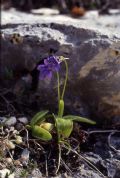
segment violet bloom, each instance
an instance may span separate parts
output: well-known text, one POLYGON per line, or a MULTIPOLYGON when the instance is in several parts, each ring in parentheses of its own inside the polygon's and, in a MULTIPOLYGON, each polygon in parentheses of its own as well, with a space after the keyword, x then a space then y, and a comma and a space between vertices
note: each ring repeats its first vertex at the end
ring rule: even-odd
POLYGON ((40 65, 39 64, 37 68, 40 72, 40 78, 41 80, 48 79, 50 80, 52 77, 52 73, 54 72, 58 72, 60 68, 60 63, 58 59, 54 56, 51 56, 46 59, 44 59, 44 64, 40 65))

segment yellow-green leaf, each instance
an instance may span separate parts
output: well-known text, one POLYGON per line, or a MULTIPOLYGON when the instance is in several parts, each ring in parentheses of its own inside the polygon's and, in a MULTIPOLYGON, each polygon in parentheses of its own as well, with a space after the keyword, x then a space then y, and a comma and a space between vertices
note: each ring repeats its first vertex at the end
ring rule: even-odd
POLYGON ((76 121, 81 122, 92 124, 94 124, 92 125, 96 124, 96 122, 90 119, 85 118, 83 117, 71 115, 68 115, 63 117, 64 119, 76 121))
POLYGON ((35 115, 32 119, 30 124, 31 126, 31 127, 38 123, 38 122, 42 122, 46 119, 44 117, 48 112, 46 109, 45 111, 41 111, 36 114, 35 115))
POLYGON ((61 117, 63 116, 64 110, 64 102, 65 101, 61 100, 59 102, 59 109, 58 116, 61 117))
POLYGON ((44 141, 48 141, 52 139, 52 135, 46 130, 42 128, 39 126, 36 125, 32 127, 32 135, 35 137, 40 139, 44 141))
POLYGON ((73 121, 72 120, 68 120, 61 118, 56 118, 57 127, 59 134, 60 134, 65 137, 68 138, 70 135, 73 129, 73 121))

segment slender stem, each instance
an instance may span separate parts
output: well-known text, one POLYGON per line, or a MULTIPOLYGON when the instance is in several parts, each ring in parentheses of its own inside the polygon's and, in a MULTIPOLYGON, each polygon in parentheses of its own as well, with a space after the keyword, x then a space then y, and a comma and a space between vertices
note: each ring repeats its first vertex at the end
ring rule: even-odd
POLYGON ((56 125, 57 135, 58 151, 58 160, 57 164, 56 175, 58 172, 60 167, 61 155, 61 151, 60 140, 60 136, 58 128, 57 121, 54 114, 53 113, 53 117, 56 125))
POLYGON ((54 114, 52 114, 53 116, 56 127, 57 135, 57 139, 59 145, 60 140, 60 136, 58 128, 57 122, 56 118, 54 114))
POLYGON ((64 95, 65 91, 68 78, 68 65, 65 59, 64 61, 66 69, 65 81, 64 84, 62 93, 61 98, 62 100, 64 97, 64 95))
POLYGON ((59 142, 58 147, 58 161, 57 165, 56 174, 58 173, 60 167, 61 157, 61 147, 59 142))
POLYGON ((58 91, 58 106, 59 108, 60 96, 60 79, 58 71, 57 73, 57 79, 58 87, 57 85, 58 91))

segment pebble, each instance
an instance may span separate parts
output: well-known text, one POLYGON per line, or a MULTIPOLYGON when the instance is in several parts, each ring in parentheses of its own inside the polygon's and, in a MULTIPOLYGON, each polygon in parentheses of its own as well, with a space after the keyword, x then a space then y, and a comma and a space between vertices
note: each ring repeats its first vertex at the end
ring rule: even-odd
POLYGON ((20 144, 24 141, 22 141, 22 137, 20 136, 16 136, 16 140, 14 141, 18 144, 20 144))
POLYGON ((12 132, 16 129, 13 127, 14 126, 10 127, 10 131, 12 132))
POLYGON ((11 158, 9 156, 7 159, 6 157, 6 161, 8 164, 12 164, 13 162, 11 158))
POLYGON ((28 119, 25 117, 21 117, 17 119, 20 120, 18 121, 25 125, 28 124, 28 119))
POLYGON ((15 127, 19 132, 23 127, 23 124, 21 123, 17 123, 15 127))
POLYGON ((23 165, 27 165, 28 164, 30 151, 26 148, 27 149, 24 149, 21 155, 21 158, 20 159, 23 165))
POLYGON ((32 177, 37 178, 43 178, 43 177, 39 169, 37 168, 33 169, 33 170, 31 174, 32 175, 27 178, 34 178, 32 177))
POLYGON ((21 160, 14 160, 14 165, 18 166, 22 166, 21 162, 19 161, 21 160))
POLYGON ((16 117, 13 116, 7 119, 6 118, 5 125, 6 126, 14 126, 16 123, 17 122, 16 117))
POLYGON ((15 145, 12 141, 8 140, 6 140, 6 146, 10 149, 15 149, 15 145))

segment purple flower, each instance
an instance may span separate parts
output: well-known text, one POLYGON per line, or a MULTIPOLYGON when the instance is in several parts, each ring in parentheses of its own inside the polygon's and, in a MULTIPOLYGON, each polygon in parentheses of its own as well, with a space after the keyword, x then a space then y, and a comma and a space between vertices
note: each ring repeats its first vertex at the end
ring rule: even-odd
POLYGON ((40 72, 40 78, 41 80, 48 79, 50 80, 52 77, 52 73, 54 72, 58 72, 60 68, 60 63, 58 59, 54 56, 51 56, 46 59, 44 59, 44 64, 40 65, 39 64, 37 68, 40 72))

